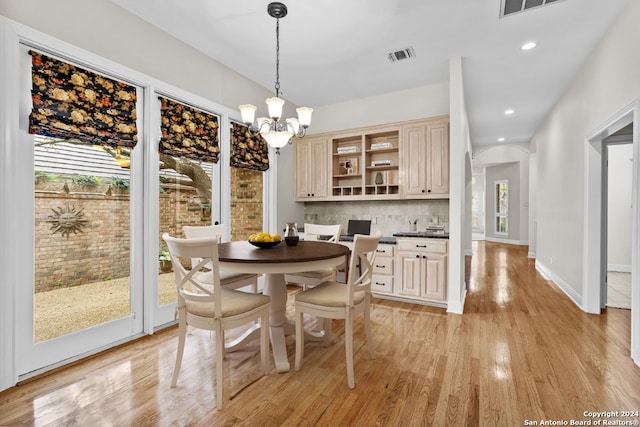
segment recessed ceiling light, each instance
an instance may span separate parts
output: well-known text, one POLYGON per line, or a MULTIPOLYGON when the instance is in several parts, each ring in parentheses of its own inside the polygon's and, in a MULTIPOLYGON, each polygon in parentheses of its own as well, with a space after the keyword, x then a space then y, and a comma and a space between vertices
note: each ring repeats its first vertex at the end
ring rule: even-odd
POLYGON ((500 137, 499 139, 498 137, 498 142, 504 142, 505 140, 505 138, 504 137, 500 137))
POLYGON ((528 42, 524 44, 523 44, 521 48, 521 49, 527 51, 525 50, 530 50, 536 47, 536 43, 534 42, 528 42))
POLYGON ((514 114, 514 110, 512 109, 509 109, 505 110, 504 114, 506 115, 510 115, 514 114))

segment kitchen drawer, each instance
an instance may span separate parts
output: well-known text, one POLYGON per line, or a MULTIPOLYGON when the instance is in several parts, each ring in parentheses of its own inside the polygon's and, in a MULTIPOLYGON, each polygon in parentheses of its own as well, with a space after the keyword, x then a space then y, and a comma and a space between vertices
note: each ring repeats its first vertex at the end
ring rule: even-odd
POLYGON ((427 252, 436 253, 440 253, 447 254, 447 241, 442 239, 418 239, 410 238, 408 239, 398 239, 397 244, 399 251, 427 252))
POLYGON ((376 252, 376 259, 378 259, 382 257, 393 257, 394 250, 394 246, 392 245, 386 244, 382 244, 377 247, 376 252))
POLYGON ((393 293, 393 276, 389 276, 376 274, 373 274, 371 288, 372 292, 387 293, 393 293))
POLYGON ((393 269, 394 259, 389 257, 380 257, 376 256, 373 265, 373 274, 393 275, 393 269))

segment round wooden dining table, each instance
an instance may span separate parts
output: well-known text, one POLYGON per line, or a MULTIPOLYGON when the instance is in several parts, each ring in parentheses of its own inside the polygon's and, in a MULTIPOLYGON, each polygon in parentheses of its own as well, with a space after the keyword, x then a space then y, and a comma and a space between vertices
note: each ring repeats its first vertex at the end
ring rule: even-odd
POLYGON ((221 270, 231 272, 265 274, 264 294, 270 296, 271 300, 270 319, 270 335, 272 348, 276 369, 280 373, 290 371, 290 365, 287 356, 285 338, 286 334, 293 334, 295 329, 293 322, 286 317, 287 292, 284 274, 289 273, 296 273, 335 267, 344 263, 348 264, 350 251, 348 247, 341 244, 316 241, 301 241, 295 246, 288 246, 283 242, 272 248, 264 249, 258 248, 245 241, 236 241, 218 244, 219 266, 221 270))

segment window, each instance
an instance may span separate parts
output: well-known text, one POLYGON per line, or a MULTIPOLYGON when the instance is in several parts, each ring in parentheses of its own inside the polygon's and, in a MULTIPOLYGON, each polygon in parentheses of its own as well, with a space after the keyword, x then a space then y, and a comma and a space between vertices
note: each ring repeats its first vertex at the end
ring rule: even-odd
POLYGON ((508 235, 509 231, 508 222, 509 198, 509 184, 508 180, 495 181, 494 187, 495 189, 495 233, 497 234, 508 235))

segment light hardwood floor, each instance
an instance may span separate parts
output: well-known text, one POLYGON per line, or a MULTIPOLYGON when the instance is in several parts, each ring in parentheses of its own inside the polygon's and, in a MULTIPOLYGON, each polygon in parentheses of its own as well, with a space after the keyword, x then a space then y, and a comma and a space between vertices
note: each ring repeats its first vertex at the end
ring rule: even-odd
MULTIPOLYGON (((486 242, 474 242, 471 279, 463 316, 448 314, 442 309, 376 299, 372 314, 373 330, 377 359, 369 360, 361 318, 355 324, 355 390, 346 388, 342 322, 335 322, 333 341, 328 348, 308 342, 302 371, 258 377, 259 357, 257 350, 227 354, 225 394, 225 409, 215 412, 213 351, 209 334, 199 330, 188 336, 184 361, 177 389, 168 388, 176 349, 176 328, 139 340, 0 393, 0 425, 159 426, 268 426, 293 425, 350 426, 445 426, 525 426, 525 420, 588 420, 584 411, 609 411, 640 410, 640 370, 630 359, 630 310, 608 309, 600 316, 583 313, 555 286, 536 273, 533 260, 527 259, 527 248, 486 242)), ((288 338, 289 359, 293 363, 294 339, 288 338)))

